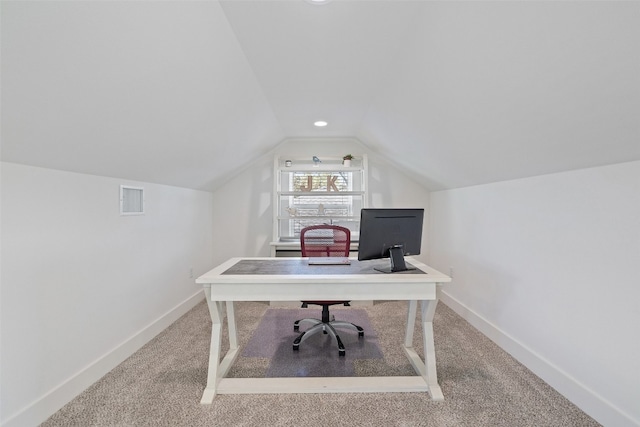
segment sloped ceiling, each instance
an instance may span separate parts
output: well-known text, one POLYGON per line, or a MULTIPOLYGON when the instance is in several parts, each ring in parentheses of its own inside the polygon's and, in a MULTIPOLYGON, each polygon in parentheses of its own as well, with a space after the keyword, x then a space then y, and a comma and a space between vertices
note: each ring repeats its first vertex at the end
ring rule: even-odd
POLYGON ((224 177, 262 155, 287 138, 352 137, 406 169, 432 190, 458 187, 640 159, 640 2, 514 2, 360 1, 334 0, 320 6, 304 0, 268 1, 54 1, 2 1, 2 160, 58 169, 208 190, 216 189, 224 177), (312 123, 320 118, 329 122, 327 128, 314 128, 312 123))

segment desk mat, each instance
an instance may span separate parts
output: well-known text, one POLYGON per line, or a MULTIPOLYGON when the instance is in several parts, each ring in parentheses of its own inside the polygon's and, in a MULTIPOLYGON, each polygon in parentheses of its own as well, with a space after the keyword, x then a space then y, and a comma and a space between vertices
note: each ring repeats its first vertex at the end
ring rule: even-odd
MULTIPOLYGON (((350 322, 363 327, 365 334, 363 338, 359 338, 356 331, 344 328, 336 328, 346 350, 346 356, 339 357, 337 345, 331 336, 320 333, 309 338, 301 344, 298 351, 293 350, 293 342, 299 333, 293 331, 293 324, 296 320, 304 318, 321 318, 321 310, 311 307, 307 309, 288 309, 276 308, 267 310, 242 353, 242 357, 255 357, 271 359, 265 377, 290 377, 355 376, 354 361, 362 359, 382 359, 383 355, 378 345, 377 335, 368 317, 366 310, 353 308, 330 310, 337 320, 350 322)), ((308 326, 301 326, 303 330, 308 326)))
MULTIPOLYGON (((351 260, 351 264, 329 265, 309 265, 307 259, 289 259, 284 257, 282 258, 260 259, 242 259, 228 269, 223 272, 222 275, 342 275, 365 274, 387 274, 374 269, 377 267, 389 267, 389 260, 375 260, 365 261, 351 260)), ((392 273, 393 275, 414 274, 428 274, 419 269, 392 273)), ((411 266, 410 262, 406 263, 411 266)))

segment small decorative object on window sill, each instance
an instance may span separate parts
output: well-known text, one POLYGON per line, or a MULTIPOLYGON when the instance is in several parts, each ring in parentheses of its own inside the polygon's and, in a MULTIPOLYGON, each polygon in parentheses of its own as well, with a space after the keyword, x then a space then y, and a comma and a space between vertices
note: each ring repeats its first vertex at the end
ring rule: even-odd
POLYGON ((297 209, 292 207, 288 207, 284 209, 289 213, 289 214, 292 218, 293 217, 297 216, 297 209))
POLYGON ((290 160, 285 160, 285 166, 287 167, 291 167, 292 165, 292 161, 290 160))
POLYGON ((346 154, 348 155, 343 156, 343 164, 345 167, 349 167, 351 166, 351 162, 354 157, 350 154, 346 154))

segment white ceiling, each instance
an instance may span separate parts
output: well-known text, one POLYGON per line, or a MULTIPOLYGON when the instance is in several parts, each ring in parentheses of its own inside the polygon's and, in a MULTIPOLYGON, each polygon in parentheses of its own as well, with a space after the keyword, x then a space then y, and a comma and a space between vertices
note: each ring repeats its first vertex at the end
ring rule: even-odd
POLYGON ((430 189, 452 188, 640 159, 640 2, 616 1, 531 2, 377 1, 335 0, 320 6, 301 0, 271 1, 1 1, 2 106, 2 160, 71 171, 210 190, 216 188, 224 177, 291 137, 352 137, 411 172, 430 189), (314 128, 311 123, 321 118, 330 122, 325 129, 314 128))

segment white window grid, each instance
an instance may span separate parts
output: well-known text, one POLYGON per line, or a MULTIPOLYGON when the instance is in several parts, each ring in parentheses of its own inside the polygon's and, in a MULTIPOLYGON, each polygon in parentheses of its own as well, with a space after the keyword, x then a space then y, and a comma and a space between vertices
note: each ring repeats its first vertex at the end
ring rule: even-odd
POLYGON ((297 171, 292 173, 289 182, 289 191, 300 191, 309 184, 308 176, 312 178, 313 188, 310 192, 319 194, 308 194, 296 196, 289 196, 289 206, 296 208, 296 215, 289 223, 289 236, 299 236, 300 232, 304 227, 332 222, 332 217, 348 217, 353 215, 353 196, 327 191, 327 178, 336 177, 334 184, 340 192, 353 191, 353 172, 305 172, 297 171), (329 218, 318 218, 325 216, 329 218))

